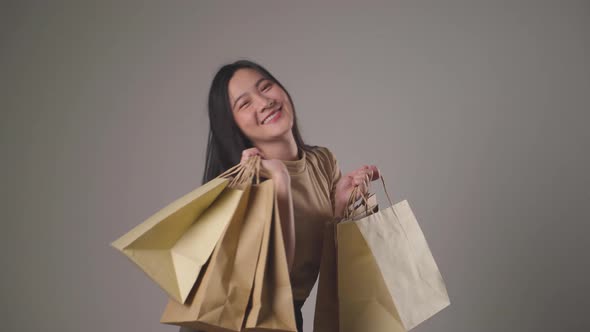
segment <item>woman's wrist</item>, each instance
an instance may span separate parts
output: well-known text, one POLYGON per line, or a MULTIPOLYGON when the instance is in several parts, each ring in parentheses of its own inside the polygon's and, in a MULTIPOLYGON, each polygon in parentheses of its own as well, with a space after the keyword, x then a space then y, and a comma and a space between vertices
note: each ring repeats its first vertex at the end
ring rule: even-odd
POLYGON ((275 185, 290 185, 291 178, 290 177, 289 173, 285 170, 286 171, 281 171, 272 173, 271 172, 270 177, 275 183, 275 185))

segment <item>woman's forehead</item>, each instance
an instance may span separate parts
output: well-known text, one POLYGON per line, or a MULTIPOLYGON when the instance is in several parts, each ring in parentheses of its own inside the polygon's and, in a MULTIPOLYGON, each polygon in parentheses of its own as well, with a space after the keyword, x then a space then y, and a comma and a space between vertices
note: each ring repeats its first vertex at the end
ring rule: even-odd
POLYGON ((258 71, 248 68, 243 68, 236 71, 232 77, 230 81, 230 88, 233 84, 236 88, 254 86, 259 79, 265 78, 258 71))

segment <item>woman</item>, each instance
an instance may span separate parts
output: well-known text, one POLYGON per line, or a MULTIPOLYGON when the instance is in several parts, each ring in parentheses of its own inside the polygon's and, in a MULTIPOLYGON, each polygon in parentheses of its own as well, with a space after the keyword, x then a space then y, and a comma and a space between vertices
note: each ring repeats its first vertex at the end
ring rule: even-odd
POLYGON ((242 60, 221 67, 213 80, 209 95, 209 107, 210 129, 203 183, 211 180, 230 167, 257 154, 262 158, 262 175, 273 179, 278 202, 292 287, 298 331, 302 331, 301 307, 308 296, 318 276, 325 221, 341 217, 352 190, 356 186, 366 193, 369 180, 377 179, 379 175, 376 166, 364 166, 343 176, 334 155, 325 147, 305 145, 298 129, 292 98, 280 82, 261 66, 250 61, 242 60))

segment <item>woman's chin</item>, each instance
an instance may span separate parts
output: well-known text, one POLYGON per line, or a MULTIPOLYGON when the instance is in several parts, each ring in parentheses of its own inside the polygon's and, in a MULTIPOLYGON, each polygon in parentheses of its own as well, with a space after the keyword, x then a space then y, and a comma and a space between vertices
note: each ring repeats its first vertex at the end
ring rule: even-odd
POLYGON ((282 125, 283 126, 278 126, 270 128, 265 128, 264 132, 260 135, 262 139, 263 140, 268 141, 277 140, 282 138, 288 136, 291 130, 288 126, 282 125))

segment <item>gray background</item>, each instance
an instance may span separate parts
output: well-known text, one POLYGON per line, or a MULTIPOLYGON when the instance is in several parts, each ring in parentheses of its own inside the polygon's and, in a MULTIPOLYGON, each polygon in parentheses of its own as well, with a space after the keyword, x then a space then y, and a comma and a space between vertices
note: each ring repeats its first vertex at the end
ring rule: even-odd
MULTIPOLYGON (((305 140, 329 147, 337 156, 345 172, 368 162, 381 167, 395 200, 409 199, 446 281, 453 304, 414 331, 589 331, 590 299, 589 185, 590 5, 589 1, 413 1, 366 2, 362 4, 279 2, 178 1, 114 2, 2 2, 0 39, 1 142, 2 262, 2 331, 177 331, 175 327, 158 324, 167 296, 125 258, 108 244, 175 198, 197 187, 203 170, 207 128, 206 97, 212 76, 220 65, 244 57, 260 62, 281 80, 293 96, 305 140)), ((310 331, 313 295, 304 308, 306 331, 310 331)))

